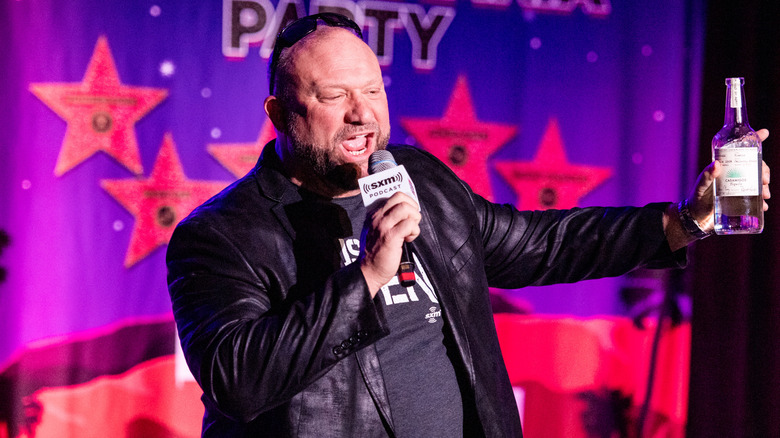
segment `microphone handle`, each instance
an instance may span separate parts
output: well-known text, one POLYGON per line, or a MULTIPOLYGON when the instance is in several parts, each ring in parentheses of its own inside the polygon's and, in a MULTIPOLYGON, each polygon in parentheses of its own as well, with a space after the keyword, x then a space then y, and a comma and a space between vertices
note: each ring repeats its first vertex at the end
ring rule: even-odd
POLYGON ((416 278, 414 270, 415 266, 411 255, 410 244, 404 241, 402 248, 402 254, 398 272, 398 279, 401 286, 406 287, 414 286, 416 282, 416 278))

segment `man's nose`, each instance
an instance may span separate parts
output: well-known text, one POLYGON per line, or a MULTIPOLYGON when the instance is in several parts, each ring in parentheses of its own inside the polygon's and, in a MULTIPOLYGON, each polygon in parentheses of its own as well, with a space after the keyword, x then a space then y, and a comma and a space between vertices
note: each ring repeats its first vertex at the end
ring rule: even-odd
POLYGON ((349 107, 345 116, 345 122, 351 124, 364 124, 373 121, 373 113, 369 104, 364 96, 357 95, 351 97, 349 103, 349 107))

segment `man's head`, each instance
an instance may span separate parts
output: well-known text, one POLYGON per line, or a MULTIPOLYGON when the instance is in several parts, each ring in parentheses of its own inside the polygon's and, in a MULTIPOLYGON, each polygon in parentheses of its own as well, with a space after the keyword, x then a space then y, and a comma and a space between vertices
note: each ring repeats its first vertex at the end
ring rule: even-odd
POLYGON ((272 61, 272 95, 265 100, 265 110, 277 130, 277 151, 290 178, 296 183, 327 196, 343 196, 357 191, 357 178, 367 174, 368 158, 373 151, 384 148, 388 141, 390 128, 387 102, 380 66, 371 49, 351 30, 329 20, 322 21, 304 17, 315 23, 308 23, 304 31, 311 30, 297 41, 286 39, 285 31, 292 28, 300 31, 302 25, 294 23, 281 32, 278 41, 284 41, 288 47, 278 53, 272 61))

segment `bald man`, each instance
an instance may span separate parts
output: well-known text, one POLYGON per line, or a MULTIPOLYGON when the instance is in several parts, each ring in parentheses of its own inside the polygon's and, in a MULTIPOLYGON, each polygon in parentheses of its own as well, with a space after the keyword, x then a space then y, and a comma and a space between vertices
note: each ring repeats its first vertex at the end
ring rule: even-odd
POLYGON ((703 171, 688 201, 633 207, 521 212, 510 206, 493 204, 478 196, 435 157, 411 146, 388 145, 390 122, 381 68, 355 23, 345 17, 327 13, 302 18, 285 27, 278 36, 269 70, 269 95, 263 107, 277 130, 277 139, 266 146, 254 170, 197 209, 177 227, 168 248, 169 289, 185 358, 204 393, 203 437, 395 437, 522 436, 519 415, 500 350, 491 311, 488 287, 516 288, 620 275, 640 267, 663 268, 684 266, 686 245, 712 232, 712 178, 720 171, 717 162, 703 171), (386 147, 415 181, 420 203, 400 192, 368 212, 359 194, 358 179, 368 174, 368 156, 386 147), (412 243, 417 281, 413 287, 402 287, 396 276, 404 242, 412 243))

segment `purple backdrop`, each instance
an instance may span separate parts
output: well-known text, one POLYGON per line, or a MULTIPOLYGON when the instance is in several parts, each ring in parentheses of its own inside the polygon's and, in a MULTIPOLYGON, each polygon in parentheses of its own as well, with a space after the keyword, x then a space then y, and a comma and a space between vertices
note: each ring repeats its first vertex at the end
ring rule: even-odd
MULTIPOLYGON (((1 254, 0 265, 8 269, 8 280, 0 286, 0 369, 37 342, 140 318, 166 318, 170 312, 164 260, 166 234, 189 205, 180 199, 154 202, 155 193, 190 184, 189 204, 237 178, 227 167, 242 160, 234 154, 219 162, 215 149, 243 146, 255 154, 269 134, 261 104, 267 93, 266 67, 269 39, 285 16, 325 7, 345 8, 364 24, 367 39, 381 56, 389 98, 393 141, 411 143, 440 155, 486 196, 523 207, 535 202, 526 190, 532 184, 547 184, 547 207, 636 204, 680 199, 694 180, 703 14, 701 0, 672 1, 568 0, 373 2, 323 1, 318 4, 257 2, 111 1, 96 0, 52 1, 8 0, 0 6, 2 133, 0 140, 0 228, 9 232, 12 244, 1 254), (572 170, 565 179, 548 179, 548 163, 572 170), (564 192, 566 181, 589 187, 581 193, 564 192), (125 139, 106 138, 108 129, 125 139), (95 81, 87 74, 94 65, 95 81), (117 107, 132 106, 127 114, 117 107)), ((534 313, 592 316, 626 314, 619 290, 638 284, 663 291, 664 277, 632 277, 502 292, 508 300, 521 301, 534 313)))

